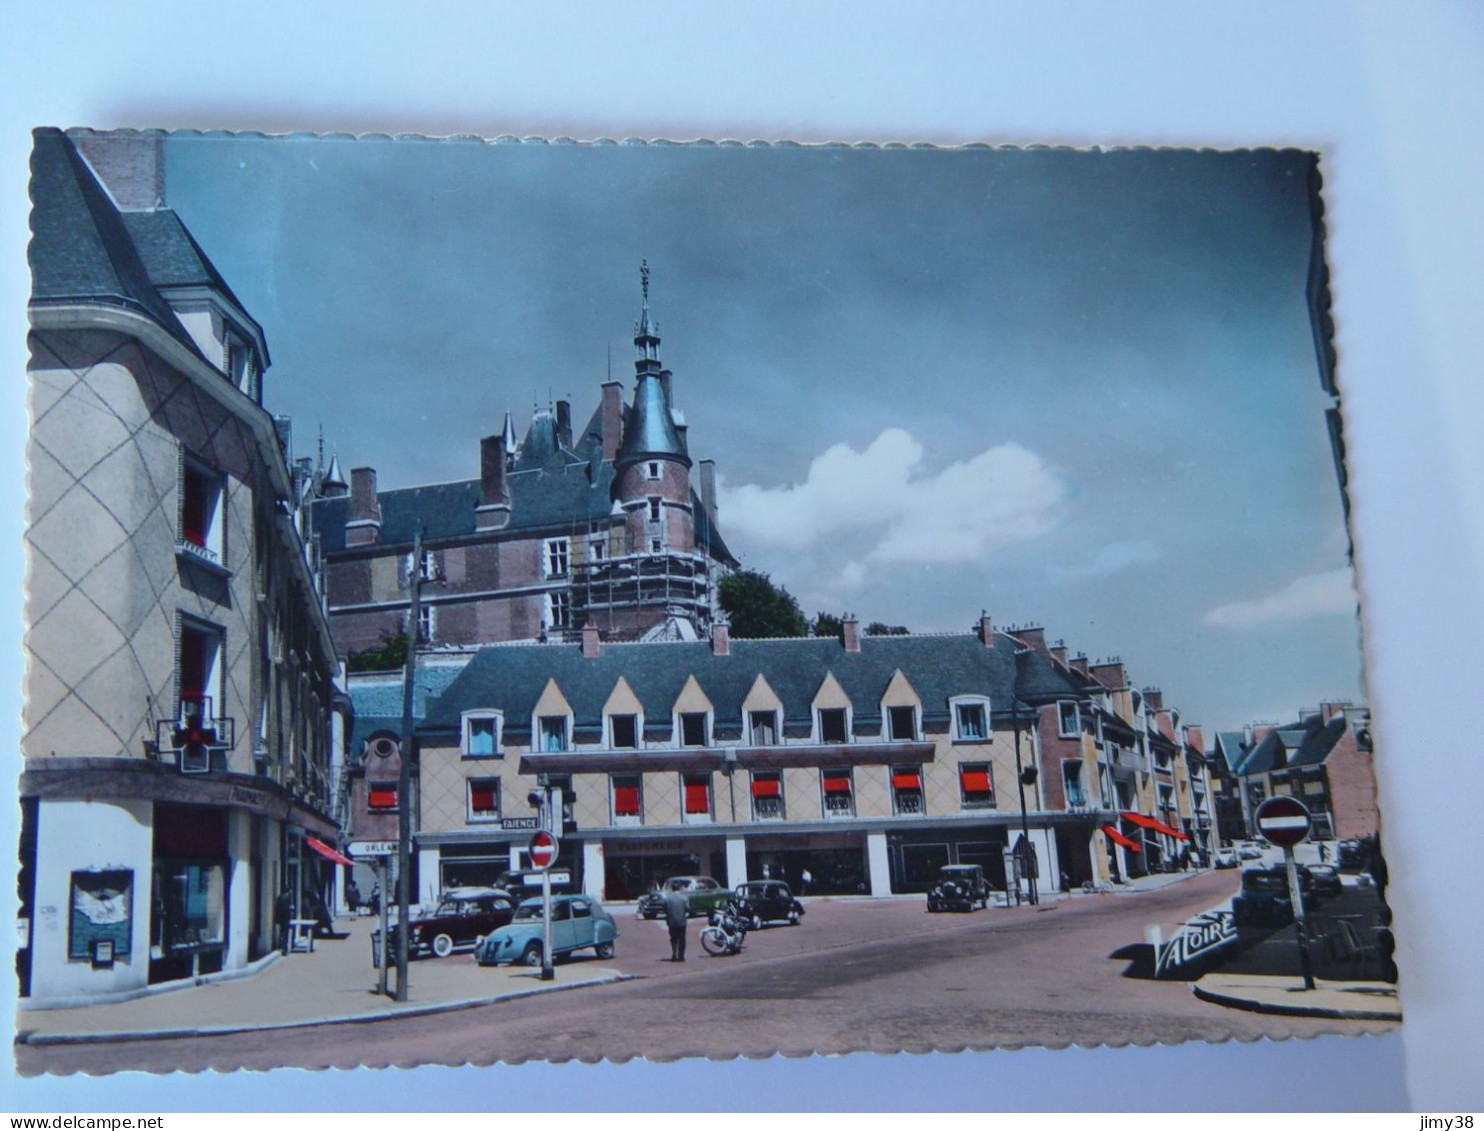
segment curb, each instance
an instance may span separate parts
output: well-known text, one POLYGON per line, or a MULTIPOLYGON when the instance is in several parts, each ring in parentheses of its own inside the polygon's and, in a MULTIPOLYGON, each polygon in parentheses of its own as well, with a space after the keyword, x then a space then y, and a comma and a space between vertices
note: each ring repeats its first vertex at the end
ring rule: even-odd
POLYGON ((42 1034, 27 1030, 18 1031, 14 1041, 16 1045, 41 1046, 106 1043, 148 1040, 178 1039, 345 1024, 359 1024, 406 1017, 426 1016, 468 1009, 550 993, 640 979, 641 975, 615 973, 559 985, 529 988, 484 998, 460 1000, 399 1009, 384 1009, 373 1013, 295 1021, 182 1028, 75 1034, 42 1034))
POLYGON ((1390 1010, 1345 1009, 1340 1007, 1264 1001, 1231 993, 1202 988, 1197 981, 1191 988, 1197 998, 1210 1003, 1257 1013, 1339 1020, 1355 1020, 1401 1022, 1402 1018, 1400 1007, 1390 1010))

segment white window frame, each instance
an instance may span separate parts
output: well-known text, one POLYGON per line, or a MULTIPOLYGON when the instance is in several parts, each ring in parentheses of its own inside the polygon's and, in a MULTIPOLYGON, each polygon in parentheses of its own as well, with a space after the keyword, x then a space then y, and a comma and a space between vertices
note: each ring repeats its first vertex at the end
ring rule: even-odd
POLYGON ((961 762, 955 768, 957 779, 957 789, 960 808, 964 810, 982 811, 998 809, 998 786, 995 780, 993 761, 987 761, 961 762), (968 799, 963 784, 963 776, 965 772, 980 772, 980 767, 987 776, 989 783, 989 799, 985 801, 972 801, 968 799))
POLYGON ((756 746, 775 746, 780 744, 779 710, 775 709, 749 710, 747 720, 749 744, 756 746), (758 739, 754 716, 769 715, 771 719, 770 726, 772 733, 771 741, 761 743, 758 739))
POLYGON ((635 773, 609 774, 610 813, 614 827, 634 827, 643 825, 644 809, 643 773, 635 773), (616 806, 616 794, 621 782, 625 783, 632 782, 637 791, 638 804, 636 813, 631 815, 619 815, 616 806))
POLYGON ((821 767, 819 781, 822 817, 829 820, 844 820, 853 818, 856 814, 855 787, 853 770, 849 767, 842 769, 833 769, 829 771, 831 776, 844 775, 850 783, 850 790, 844 795, 849 799, 848 811, 831 811, 830 798, 839 795, 826 792, 825 788, 826 770, 821 767))
POLYGON ((177 535, 177 551, 222 568, 226 567, 225 513, 227 498, 226 475, 181 450, 180 494, 177 535), (188 476, 201 482, 207 510, 201 544, 187 538, 185 526, 185 503, 186 483, 188 476))
POLYGON ((849 745, 853 740, 853 708, 848 706, 843 708, 837 707, 815 707, 814 712, 815 743, 819 745, 849 745), (843 711, 845 720, 845 736, 842 742, 828 741, 824 738, 824 729, 823 722, 825 711, 843 711))
POLYGON ((589 539, 587 544, 588 550, 588 561, 593 562, 607 561, 608 556, 608 540, 606 535, 601 535, 589 539))
POLYGON ((645 462, 645 477, 647 481, 660 481, 663 475, 661 462, 657 460, 650 460, 645 462))
POLYGON ((713 744, 713 714, 709 711, 676 711, 674 715, 674 746, 688 748, 710 748, 713 744), (698 745, 685 742, 684 721, 686 716, 701 716, 703 720, 703 742, 698 745))
POLYGON ((1060 737, 1077 737, 1081 735, 1080 716, 1080 705, 1074 700, 1057 700, 1058 733, 1060 737), (1070 707, 1070 726, 1065 713, 1070 707))
POLYGON ((479 709, 463 712, 461 716, 461 757, 476 760, 498 759, 503 757, 503 748, 502 743, 504 724, 502 711, 490 709, 479 709), (472 752, 473 723, 477 721, 493 721, 493 751, 489 754, 472 752))
POLYGON ((660 525, 663 521, 663 498, 659 496, 648 496, 646 500, 646 521, 652 525, 660 525))
POLYGON ((571 551, 570 540, 565 537, 545 539, 542 552, 543 574, 546 578, 565 578, 571 575, 571 551))
MULTIPOLYGON (((422 560, 420 572, 420 581, 429 582, 439 579, 436 558, 433 551, 425 549, 422 552, 422 560)), ((414 553, 410 551, 403 556, 402 567, 404 579, 404 587, 410 587, 414 566, 414 553)))
POLYGON ((571 714, 561 714, 557 715, 535 715, 532 719, 533 752, 538 754, 545 753, 563 753, 570 752, 572 747, 571 740, 572 718, 571 714), (546 748, 546 732, 544 724, 548 720, 561 720, 562 730, 560 741, 560 749, 552 751, 546 748))
POLYGON ((887 740, 894 742, 914 742, 919 740, 921 733, 921 718, 920 709, 917 705, 903 704, 889 706, 883 705, 882 710, 887 740), (896 736, 893 720, 893 711, 906 710, 911 712, 910 734, 905 738, 896 736))
POLYGON ((890 779, 888 783, 890 790, 894 815, 918 817, 926 815, 926 793, 924 781, 925 767, 921 766, 894 765, 887 767, 890 779), (895 778, 899 772, 916 774, 919 785, 916 791, 900 791, 895 784, 895 778), (902 808, 901 801, 904 793, 915 793, 918 809, 902 808))
POLYGON ((502 817, 503 795, 502 783, 499 777, 482 776, 466 779, 466 824, 483 824, 498 823, 502 817), (478 782, 493 783, 495 805, 493 813, 476 813, 473 802, 473 795, 478 782))
POLYGON ((221 718, 225 714, 223 696, 225 677, 226 632, 222 627, 180 615, 178 619, 178 637, 176 643, 176 719, 185 722, 184 699, 181 693, 185 635, 189 633, 204 638, 210 651, 204 653, 204 670, 201 682, 201 700, 199 717, 221 718))
MULTIPOLYGON (((430 644, 436 639, 437 625, 436 607, 431 604, 425 603, 419 603, 417 632, 415 642, 420 643, 430 644)), ((403 619, 408 621, 407 626, 409 638, 414 637, 411 629, 409 608, 408 617, 403 619)))
POLYGON ((544 609, 545 626, 549 629, 566 630, 572 628, 571 594, 565 590, 549 591, 545 596, 544 609))
POLYGON ((680 809, 683 824, 712 824, 715 819, 715 793, 714 774, 708 771, 690 771, 679 773, 680 791, 680 809), (707 809, 705 813, 691 813, 686 810, 687 777, 706 777, 707 801, 707 809))
POLYGON ((771 771, 752 771, 748 781, 750 810, 753 821, 786 821, 785 778, 781 769, 771 771), (752 788, 757 782, 760 773, 778 781, 779 790, 776 799, 778 806, 777 815, 763 815, 758 810, 758 798, 752 793, 752 788))
POLYGON ((1068 809, 1086 809, 1092 801, 1087 781, 1083 759, 1062 759, 1062 780, 1064 801, 1068 809), (1073 780, 1082 796, 1081 801, 1074 802, 1071 797, 1071 787, 1073 780), (1075 778, 1069 778, 1068 773, 1069 767, 1075 768, 1075 778))
POLYGON ((957 696, 951 698, 949 702, 951 717, 951 741, 956 742, 982 744, 991 742, 993 736, 991 706, 989 698, 984 696, 957 696), (961 723, 960 708, 977 706, 983 710, 984 737, 974 737, 965 735, 961 723))
POLYGON ((605 743, 608 749, 614 750, 623 749, 633 749, 638 750, 644 748, 644 717, 642 712, 629 713, 625 712, 609 713, 604 716, 605 732, 605 743), (613 722, 618 717, 630 718, 634 719, 635 735, 635 743, 631 746, 616 746, 613 722))

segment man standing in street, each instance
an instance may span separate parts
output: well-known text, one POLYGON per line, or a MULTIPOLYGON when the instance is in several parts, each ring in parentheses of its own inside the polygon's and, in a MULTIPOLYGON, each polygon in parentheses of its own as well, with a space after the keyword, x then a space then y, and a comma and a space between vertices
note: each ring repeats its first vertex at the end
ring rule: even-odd
POLYGON ((665 893, 666 920, 669 931, 672 953, 671 962, 685 962, 686 934, 688 922, 688 901, 685 892, 673 888, 665 893))

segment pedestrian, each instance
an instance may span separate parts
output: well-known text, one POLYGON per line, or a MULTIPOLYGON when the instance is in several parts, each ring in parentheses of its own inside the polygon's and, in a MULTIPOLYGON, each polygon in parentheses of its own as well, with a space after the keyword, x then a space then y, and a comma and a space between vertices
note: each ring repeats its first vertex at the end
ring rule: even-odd
POLYGON ((290 920, 293 915, 294 902, 292 894, 288 889, 284 889, 275 899, 273 914, 274 949, 288 952, 290 941, 290 920))
POLYGON ((671 962, 685 962, 686 936, 688 921, 688 902, 685 892, 673 888, 665 893, 665 911, 672 952, 671 962))
POLYGON ((809 886, 813 878, 811 873, 807 867, 802 870, 800 881, 800 896, 807 894, 809 886))
POLYGON ((345 893, 346 905, 352 914, 358 915, 362 904, 360 891, 353 879, 347 882, 345 893))
POLYGON ((1320 864, 1327 863, 1328 855, 1328 850, 1326 845, 1322 842, 1319 842, 1318 849, 1320 864))

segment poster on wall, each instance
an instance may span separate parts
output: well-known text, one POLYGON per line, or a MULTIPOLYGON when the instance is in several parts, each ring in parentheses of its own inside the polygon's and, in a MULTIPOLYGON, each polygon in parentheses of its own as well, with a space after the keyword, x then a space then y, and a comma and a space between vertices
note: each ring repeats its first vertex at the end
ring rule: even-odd
POLYGON ((94 872, 78 871, 71 874, 69 938, 69 958, 90 959, 97 953, 110 951, 115 959, 129 956, 132 921, 133 870, 111 870, 94 872))

